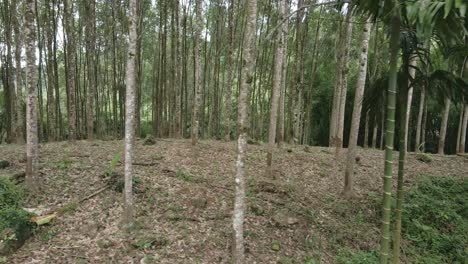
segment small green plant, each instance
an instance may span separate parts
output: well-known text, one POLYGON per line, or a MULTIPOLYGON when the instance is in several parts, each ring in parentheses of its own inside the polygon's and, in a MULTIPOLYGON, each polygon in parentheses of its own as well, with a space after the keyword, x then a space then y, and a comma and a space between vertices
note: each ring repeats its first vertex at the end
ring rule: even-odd
POLYGON ((63 170, 65 170, 69 168, 72 162, 71 160, 64 160, 60 161, 57 165, 57 168, 63 170))
POLYGON ((104 176, 109 177, 114 176, 116 174, 115 169, 118 164, 121 160, 121 156, 120 154, 116 154, 110 162, 104 173, 104 176))
POLYGON ((176 173, 176 177, 181 180, 189 182, 193 181, 193 176, 187 172, 182 170, 178 170, 176 173))
POLYGON ((304 260, 304 264, 320 264, 320 260, 316 260, 314 257, 310 256, 305 256, 304 260))
POLYGON ((24 192, 19 188, 10 180, 5 177, 0 177, 0 209, 6 208, 9 207, 15 207, 19 206, 24 196, 24 192))

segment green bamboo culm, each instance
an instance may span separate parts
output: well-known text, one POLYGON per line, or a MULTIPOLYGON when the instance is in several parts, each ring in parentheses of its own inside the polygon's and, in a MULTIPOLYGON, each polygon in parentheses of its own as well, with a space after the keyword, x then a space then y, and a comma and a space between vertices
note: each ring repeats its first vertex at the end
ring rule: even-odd
MULTIPOLYGON (((396 264, 399 263, 401 232, 402 211, 403 197, 404 195, 403 190, 404 168, 405 170, 406 151, 405 147, 406 145, 405 138, 406 124, 407 98, 408 90, 405 88, 409 87, 406 85, 405 87, 401 87, 401 93, 399 97, 400 101, 400 119, 399 142, 399 159, 398 168, 397 191, 396 199, 395 218, 395 224, 393 238, 393 246, 392 263, 396 264)), ((406 80, 409 80, 408 75, 409 74, 405 74, 406 80)))
POLYGON ((387 264, 389 255, 390 235, 391 200, 392 178, 393 153, 395 122, 396 89, 397 87, 397 67, 399 52, 400 17, 399 12, 399 1, 395 1, 395 7, 393 11, 391 22, 391 33, 390 46, 391 52, 390 57, 389 82, 387 100, 387 114, 385 140, 385 155, 384 180, 382 214, 381 238, 380 261, 381 264, 387 264))

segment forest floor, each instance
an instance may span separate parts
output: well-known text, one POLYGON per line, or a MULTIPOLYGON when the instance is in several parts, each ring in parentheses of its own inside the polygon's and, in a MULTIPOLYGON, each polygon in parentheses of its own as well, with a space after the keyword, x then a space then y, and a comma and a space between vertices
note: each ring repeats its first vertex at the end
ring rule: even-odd
MULTIPOLYGON (((156 145, 144 146, 142 139, 136 142, 134 174, 137 179, 135 199, 136 225, 132 230, 122 231, 120 227, 122 212, 122 194, 110 188, 81 203, 76 202, 106 185, 106 175, 113 171, 123 174, 123 163, 120 158, 123 148, 123 141, 79 141, 74 144, 66 142, 40 144, 40 180, 42 187, 41 193, 28 201, 26 207, 42 207, 49 211, 65 207, 65 213, 46 226, 41 226, 22 248, 8 258, 8 263, 231 263, 232 215, 236 150, 236 142, 202 141, 194 148, 188 140, 158 139, 156 145)), ((247 179, 248 190, 245 227, 247 263, 340 263, 340 257, 353 252, 378 250, 380 201, 384 160, 382 150, 358 149, 360 160, 355 167, 355 188, 357 197, 350 200, 341 199, 345 155, 337 162, 334 157, 334 150, 329 148, 286 145, 274 152, 274 165, 275 181, 265 175, 266 144, 248 146, 247 179)), ((468 177, 468 158, 460 156, 428 155, 431 160, 424 162, 415 154, 409 153, 405 185, 409 188, 420 175, 468 177)), ((0 148, 0 157, 11 162, 11 166, 0 173, 25 170, 25 146, 3 144, 0 148)))

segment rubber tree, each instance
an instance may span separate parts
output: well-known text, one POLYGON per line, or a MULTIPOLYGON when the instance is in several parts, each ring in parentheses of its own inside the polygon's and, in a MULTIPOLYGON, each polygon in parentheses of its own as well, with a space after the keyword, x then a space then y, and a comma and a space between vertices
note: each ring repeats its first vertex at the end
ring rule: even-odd
POLYGON ((255 65, 255 40, 256 24, 257 0, 246 0, 246 26, 244 31, 243 48, 243 57, 241 81, 240 86, 238 106, 239 112, 238 120, 239 128, 239 132, 237 144, 237 156, 235 182, 235 198, 233 219, 234 239, 234 245, 233 249, 234 263, 239 264, 245 263, 244 246, 244 230, 243 226, 244 222, 245 204, 245 167, 247 152, 248 125, 249 91, 252 84, 255 65))
POLYGON ((38 158, 39 154, 38 145, 37 107, 38 94, 37 89, 37 78, 36 55, 36 38, 35 17, 36 19, 35 10, 35 0, 25 0, 25 34, 26 56, 26 70, 27 90, 26 113, 26 155, 27 159, 26 170, 26 186, 32 193, 38 189, 36 179, 38 171, 38 158))
POLYGON ((347 158, 345 171, 345 175, 343 195, 346 197, 354 196, 353 185, 354 167, 357 148, 357 142, 359 131, 363 99, 367 73, 367 69, 368 53, 371 24, 371 22, 368 18, 364 26, 362 42, 360 48, 360 53, 359 70, 356 87, 350 133, 349 138, 347 158))
POLYGON ((133 189, 132 174, 132 168, 133 152, 135 132, 134 126, 135 122, 136 85, 135 70, 136 66, 137 40, 137 31, 138 15, 137 10, 138 0, 130 0, 130 4, 129 6, 130 12, 129 16, 130 20, 130 26, 128 44, 126 78, 126 93, 125 110, 126 114, 125 123, 125 148, 124 152, 125 156, 124 167, 125 181, 124 192, 124 223, 128 226, 133 225, 134 209, 132 187, 133 189))
MULTIPOLYGON (((281 31, 277 32, 277 43, 275 56, 275 60, 273 82, 270 111, 269 129, 268 138, 267 161, 267 175, 273 175, 271 171, 272 167, 272 159, 273 153, 275 146, 275 142, 277 129, 277 125, 278 107, 280 92, 282 81, 283 58, 284 48, 284 42, 286 41, 284 32, 289 24, 283 23, 281 31)), ((281 20, 284 19, 287 2, 286 0, 281 0, 279 6, 279 15, 281 20)))

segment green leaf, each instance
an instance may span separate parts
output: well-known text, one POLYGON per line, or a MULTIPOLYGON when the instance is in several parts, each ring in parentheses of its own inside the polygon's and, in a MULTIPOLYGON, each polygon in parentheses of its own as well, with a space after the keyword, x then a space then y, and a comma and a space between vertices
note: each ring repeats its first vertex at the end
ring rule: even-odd
POLYGON ((444 18, 448 18, 447 17, 449 14, 452 8, 453 4, 453 0, 446 0, 445 3, 445 9, 444 7, 445 11, 444 18))

